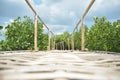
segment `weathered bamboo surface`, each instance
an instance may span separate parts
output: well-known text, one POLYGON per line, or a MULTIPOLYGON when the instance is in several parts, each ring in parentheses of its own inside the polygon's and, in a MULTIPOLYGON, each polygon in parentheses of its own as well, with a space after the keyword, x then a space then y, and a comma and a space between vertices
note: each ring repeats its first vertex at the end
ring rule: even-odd
POLYGON ((0 52, 0 80, 120 80, 120 55, 107 54, 91 52, 85 52, 73 51, 75 52, 67 51, 57 51, 53 50, 55 51, 41 51, 37 52, 27 51, 22 51, 4 52, 0 52))

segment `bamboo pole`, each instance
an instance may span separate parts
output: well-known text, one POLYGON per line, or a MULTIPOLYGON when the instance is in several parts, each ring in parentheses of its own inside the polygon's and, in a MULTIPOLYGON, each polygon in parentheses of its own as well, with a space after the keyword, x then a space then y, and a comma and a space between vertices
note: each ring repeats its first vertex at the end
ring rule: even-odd
POLYGON ((96 0, 91 0, 90 4, 89 5, 86 9, 82 17, 83 20, 84 18, 92 6, 95 1, 96 0))
POLYGON ((61 50, 63 50, 63 46, 61 41, 61 50))
POLYGON ((54 41, 52 36, 52 50, 54 50, 54 41))
POLYGON ((56 38, 55 40, 56 36, 54 34, 54 49, 55 51, 55 46, 56 44, 55 42, 56 38))
POLYGON ((34 28, 34 50, 37 51, 38 51, 37 42, 37 17, 38 19, 37 15, 35 15, 34 28))
POLYGON ((85 29, 84 31, 84 26, 83 22, 84 18, 88 12, 89 10, 92 6, 95 1, 96 0, 91 0, 91 1, 89 5, 86 9, 83 15, 82 14, 82 19, 79 20, 74 29, 72 33, 72 50, 74 50, 74 33, 77 28, 82 21, 82 27, 83 25, 81 33, 83 34, 81 34, 82 36, 81 40, 84 40, 82 41, 81 42, 81 49, 82 51, 85 47, 85 40, 83 39, 84 37, 84 33, 85 29))
POLYGON ((72 51, 74 51, 74 32, 72 35, 72 51))
POLYGON ((70 46, 69 37, 68 40, 68 50, 70 50, 70 46))
POLYGON ((81 34, 81 50, 84 51, 85 49, 85 30, 83 20, 82 21, 82 27, 81 31, 82 29, 81 34))
MULTIPOLYGON (((29 0, 25 0, 28 5, 35 15, 38 15, 38 14, 31 4, 30 4, 29 0)), ((41 22, 41 24, 42 24, 48 29, 49 29, 42 19, 40 18, 42 17, 38 16, 38 18, 41 22)))
POLYGON ((48 50, 50 50, 50 30, 48 28, 48 50))
POLYGON ((51 31, 50 31, 52 35, 53 39, 52 37, 52 50, 56 49, 55 48, 55 36, 53 32, 51 31))
MULTIPOLYGON (((37 18, 41 21, 41 25, 42 23, 49 31, 49 29, 42 19, 41 18, 33 7, 30 3, 29 0, 25 0, 28 5, 35 15, 37 15, 37 18)), ((34 47, 36 50, 36 46, 35 48, 36 45, 36 41, 35 43, 36 38, 34 41, 34 47)), ((48 44, 49 50, 50 48, 50 42, 48 40, 49 43, 48 44)), ((52 32, 51 30, 52 34, 54 33, 52 32)), ((50 34, 50 33, 51 32, 47 33, 50 34)), ((50 36, 49 34, 48 36, 50 36)))
POLYGON ((85 30, 83 20, 84 22, 84 17, 85 17, 89 10, 92 6, 95 0, 91 0, 90 4, 89 5, 85 11, 82 17, 82 21, 81 19, 82 25, 81 38, 81 50, 84 51, 85 49, 85 30))

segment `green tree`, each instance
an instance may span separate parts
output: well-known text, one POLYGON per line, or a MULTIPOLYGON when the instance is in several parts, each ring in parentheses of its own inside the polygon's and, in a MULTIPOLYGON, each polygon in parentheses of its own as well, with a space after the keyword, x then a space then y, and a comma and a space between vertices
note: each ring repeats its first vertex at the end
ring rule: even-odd
POLYGON ((78 31, 78 29, 75 33, 74 31, 74 47, 76 50, 80 50, 81 44, 81 30, 78 31))
MULTIPOLYGON (((4 29, 3 28, 3 26, 0 26, 0 30, 4 29)), ((2 35, 0 31, 0 37, 2 35)))
POLYGON ((115 21, 117 22, 113 22, 113 26, 112 29, 113 33, 111 33, 112 37, 111 35, 111 50, 110 51, 120 52, 120 20, 115 21))
MULTIPOLYGON (((66 51, 68 49, 68 37, 69 39, 70 40, 70 36, 71 36, 69 33, 69 31, 68 33, 67 31, 63 33, 63 36, 65 48, 66 51)), ((72 44, 70 43, 69 43, 70 46, 72 44)), ((70 41, 69 41, 69 42, 70 42, 70 41)))
POLYGON ((94 20, 95 23, 91 28, 88 35, 88 48, 91 50, 108 50, 109 48, 109 44, 108 37, 109 39, 108 35, 110 34, 110 27, 112 26, 110 22, 106 21, 106 18, 104 17, 101 18, 95 17, 94 20))
POLYGON ((3 29, 3 26, 0 26, 0 30, 3 29))
MULTIPOLYGON (((34 21, 28 17, 26 16, 25 15, 24 20, 20 20, 22 19, 19 17, 18 18, 13 21, 15 22, 13 22, 7 26, 6 25, 6 29, 7 31, 5 33, 6 39, 3 43, 2 41, 2 46, 1 50, 29 50, 27 49, 31 50, 33 49, 34 43, 34 21)), ((46 40, 45 37, 47 36, 42 33, 43 31, 43 25, 42 27, 41 23, 38 22, 38 46, 40 50, 42 50, 46 49, 47 43, 48 42, 44 40, 46 40)))
POLYGON ((120 51, 120 44, 119 46, 120 42, 120 26, 116 26, 120 24, 120 23, 119 19, 118 21, 113 23, 113 25, 111 22, 107 21, 106 17, 102 17, 102 18, 95 17, 94 20, 95 23, 90 29, 87 36, 87 44, 88 44, 87 46, 89 50, 93 50, 108 51, 118 51, 116 52, 120 51))

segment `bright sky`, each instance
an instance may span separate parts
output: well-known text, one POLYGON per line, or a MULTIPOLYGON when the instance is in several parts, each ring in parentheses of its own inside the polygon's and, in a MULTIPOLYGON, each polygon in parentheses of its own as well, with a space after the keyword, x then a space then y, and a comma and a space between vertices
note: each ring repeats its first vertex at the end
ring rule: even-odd
MULTIPOLYGON (((59 34, 65 32, 63 31, 67 31, 72 32, 72 31, 74 28, 79 19, 80 19, 86 8, 89 4, 91 0, 29 0, 30 2, 36 9, 39 14, 39 15, 50 29, 56 34, 59 34)), ((5 26, 11 22, 19 16, 21 16, 21 17, 26 15, 31 17, 32 19, 34 18, 34 14, 33 13, 26 3, 25 0, 0 0, 0 25, 5 26)), ((93 17, 96 16, 100 17, 105 16, 106 16, 108 20, 112 21, 116 21, 116 20, 120 19, 120 0, 96 0, 92 7, 86 16, 85 20, 85 24, 89 27, 93 24, 93 17)), ((6 30, 2 30, 3 32, 6 30)))

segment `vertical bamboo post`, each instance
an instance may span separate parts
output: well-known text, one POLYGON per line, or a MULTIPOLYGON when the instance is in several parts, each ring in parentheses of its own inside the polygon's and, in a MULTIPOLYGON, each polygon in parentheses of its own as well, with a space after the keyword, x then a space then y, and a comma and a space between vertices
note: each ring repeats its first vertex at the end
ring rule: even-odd
POLYGON ((53 48, 55 51, 55 34, 53 38, 53 45, 54 43, 53 48))
POLYGON ((38 16, 36 15, 35 14, 34 26, 34 50, 37 51, 38 51, 37 42, 37 20, 38 16))
POLYGON ((91 0, 90 4, 89 5, 85 11, 82 17, 82 25, 81 38, 81 50, 85 50, 85 30, 83 20, 84 22, 84 17, 85 17, 89 10, 92 6, 95 1, 96 0, 91 0))
POLYGON ((74 32, 72 35, 72 51, 74 51, 74 32))
POLYGON ((84 51, 85 49, 85 30, 83 20, 85 19, 82 19, 82 25, 81 38, 81 50, 84 51))
POLYGON ((48 50, 50 50, 50 30, 48 28, 48 50))
POLYGON ((52 50, 54 50, 54 38, 52 36, 52 50))
POLYGON ((69 37, 68 40, 68 50, 70 50, 70 46, 69 37))

